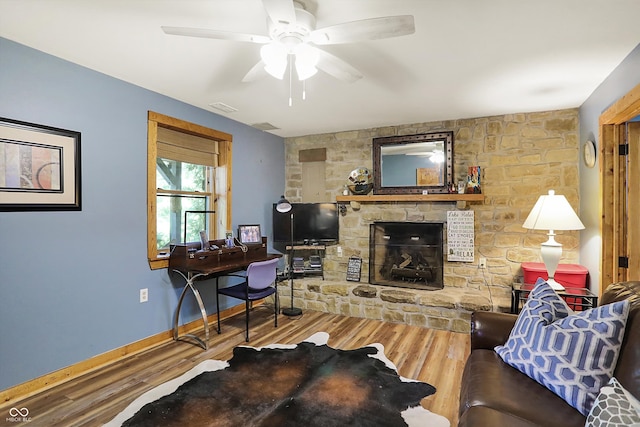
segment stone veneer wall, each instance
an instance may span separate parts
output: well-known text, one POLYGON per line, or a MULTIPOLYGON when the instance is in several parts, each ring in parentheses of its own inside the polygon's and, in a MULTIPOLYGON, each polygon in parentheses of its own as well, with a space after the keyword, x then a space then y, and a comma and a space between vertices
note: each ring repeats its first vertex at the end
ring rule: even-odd
MULTIPOLYGON (((484 202, 467 204, 475 213, 475 263, 444 262, 444 290, 424 291, 368 285, 369 225, 375 221, 446 221, 446 211, 458 209, 456 202, 403 202, 363 203, 354 207, 347 204, 347 214, 340 217, 340 240, 338 245, 327 247, 324 261, 325 279, 308 277, 295 280, 295 302, 298 307, 342 314, 466 332, 470 313, 475 310, 508 311, 512 283, 522 281, 521 262, 540 262, 539 247, 546 238, 546 232, 524 230, 522 224, 539 196, 551 189, 565 196, 577 211, 579 191, 578 163, 579 159, 578 109, 564 110, 423 123, 289 138, 285 140, 286 166, 286 197, 293 202, 302 202, 302 168, 297 156, 300 150, 326 147, 326 201, 336 201, 335 196, 341 194, 349 172, 359 166, 372 167, 372 137, 406 135, 448 130, 454 131, 454 181, 465 179, 468 166, 481 165, 484 202), (353 255, 363 257, 362 282, 345 281, 348 258, 353 255), (487 258, 487 269, 478 269, 478 257, 487 258), (342 257, 338 256, 337 246, 342 247, 342 257)), ((564 245, 561 263, 576 263, 578 258, 579 232, 560 232, 556 239, 564 245)), ((290 304, 289 281, 279 287, 283 306, 290 304)))

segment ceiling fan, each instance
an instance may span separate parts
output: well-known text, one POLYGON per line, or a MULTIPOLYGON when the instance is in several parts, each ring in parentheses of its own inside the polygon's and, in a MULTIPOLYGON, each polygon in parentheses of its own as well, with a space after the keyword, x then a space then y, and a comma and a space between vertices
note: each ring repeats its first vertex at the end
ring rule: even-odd
POLYGON ((345 61, 315 46, 358 42, 369 40, 375 40, 413 34, 415 30, 413 16, 407 15, 381 17, 347 22, 317 29, 315 16, 307 10, 304 3, 299 0, 262 0, 267 16, 268 35, 262 35, 239 33, 209 29, 164 26, 160 27, 166 34, 204 38, 208 38, 262 44, 261 59, 243 78, 243 82, 253 81, 263 76, 265 71, 278 79, 282 79, 287 68, 295 66, 299 80, 303 81, 315 74, 319 69, 340 80, 352 83, 363 77, 358 70, 345 61))

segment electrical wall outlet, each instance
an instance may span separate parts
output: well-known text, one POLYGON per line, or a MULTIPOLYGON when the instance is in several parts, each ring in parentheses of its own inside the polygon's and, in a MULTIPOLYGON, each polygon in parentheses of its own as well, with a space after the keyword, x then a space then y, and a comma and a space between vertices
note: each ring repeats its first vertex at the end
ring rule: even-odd
POLYGON ((144 289, 140 289, 139 297, 140 303, 143 303, 148 301, 148 288, 142 288, 144 289))
POLYGON ((341 246, 338 246, 337 249, 337 255, 338 257, 342 257, 343 255, 343 251, 341 246))
POLYGON ((486 258, 482 257, 480 257, 479 260, 479 268, 481 269, 485 269, 487 266, 487 262, 486 258))

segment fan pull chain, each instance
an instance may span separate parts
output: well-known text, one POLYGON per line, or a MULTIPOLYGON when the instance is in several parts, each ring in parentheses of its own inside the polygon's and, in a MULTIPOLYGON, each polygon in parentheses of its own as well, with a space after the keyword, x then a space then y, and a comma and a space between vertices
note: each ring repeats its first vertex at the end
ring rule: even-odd
POLYGON ((302 81, 303 87, 302 97, 303 101, 306 100, 306 79, 302 81))
POLYGON ((293 106, 292 105, 292 61, 290 57, 288 62, 289 64, 289 107, 293 106))

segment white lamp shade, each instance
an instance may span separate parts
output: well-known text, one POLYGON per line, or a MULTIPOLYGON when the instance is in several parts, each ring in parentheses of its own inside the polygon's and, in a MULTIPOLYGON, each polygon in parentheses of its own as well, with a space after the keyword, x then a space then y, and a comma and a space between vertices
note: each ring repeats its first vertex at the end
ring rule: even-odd
POLYGON ((555 195, 554 190, 549 190, 549 194, 540 196, 523 225, 523 228, 539 230, 580 230, 585 228, 583 224, 565 197, 561 195, 555 195))
POLYGON ((286 47, 280 43, 272 42, 263 46, 260 51, 262 61, 265 65, 265 69, 269 74, 278 79, 282 79, 286 70, 288 62, 288 52, 286 47))
POLYGON ((303 81, 311 77, 316 74, 318 70, 315 66, 308 66, 302 62, 296 57, 295 65, 299 81, 303 81))
POLYGON ((295 51, 295 64, 296 70, 299 80, 303 81, 317 73, 316 65, 319 59, 319 55, 316 49, 306 44, 300 44, 295 51))

